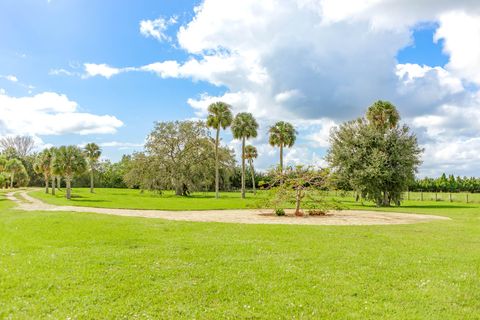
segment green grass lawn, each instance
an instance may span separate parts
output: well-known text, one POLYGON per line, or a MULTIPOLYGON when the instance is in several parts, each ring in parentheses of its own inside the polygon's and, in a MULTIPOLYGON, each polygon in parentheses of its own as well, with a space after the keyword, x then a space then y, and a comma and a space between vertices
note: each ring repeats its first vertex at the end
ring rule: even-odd
MULTIPOLYGON (((407 203, 400 211, 447 215, 453 220, 409 225, 373 226, 322 226, 254 225, 183 222, 82 213, 40 212, 24 212, 13 209, 13 205, 0 195, 0 318, 15 319, 112 319, 225 319, 254 318, 289 319, 297 318, 352 319, 479 319, 480 310, 480 206, 454 203, 407 203)), ((145 195, 138 202, 143 206, 152 199, 145 195)), ((99 189, 96 196, 104 197, 99 189)))
POLYGON ((68 205, 110 208, 139 209, 185 210, 229 209, 240 209, 254 207, 258 198, 262 197, 261 193, 257 198, 253 194, 247 193, 247 199, 241 199, 239 192, 222 192, 220 199, 215 199, 213 192, 205 192, 194 193, 189 197, 177 196, 171 191, 167 191, 162 194, 146 191, 142 193, 138 190, 130 189, 117 189, 101 188, 95 189, 95 193, 91 194, 88 188, 75 188, 72 192, 72 199, 68 201, 65 197, 65 189, 56 192, 55 196, 45 193, 44 189, 31 192, 31 195, 48 203, 58 205, 68 205))

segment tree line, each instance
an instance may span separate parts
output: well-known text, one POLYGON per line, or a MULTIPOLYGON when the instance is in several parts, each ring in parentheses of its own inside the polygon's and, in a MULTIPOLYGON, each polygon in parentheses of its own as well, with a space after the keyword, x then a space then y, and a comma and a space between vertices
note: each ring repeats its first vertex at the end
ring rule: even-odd
POLYGON ((468 192, 475 193, 480 192, 480 178, 472 177, 466 177, 455 176, 451 174, 447 176, 444 172, 441 176, 436 178, 426 177, 419 179, 415 179, 409 186, 410 191, 438 192, 468 192))
MULTIPOLYGON (((371 105, 363 117, 343 123, 330 133, 330 145, 326 157, 328 168, 319 171, 312 168, 284 168, 283 149, 291 147, 296 143, 297 132, 292 124, 281 120, 268 129, 268 144, 279 148, 279 164, 267 173, 256 172, 254 163, 259 154, 256 147, 246 142, 258 136, 259 124, 251 113, 243 112, 233 115, 231 106, 223 102, 215 102, 208 107, 207 121, 180 121, 156 122, 152 131, 147 137, 144 151, 126 155, 117 163, 99 160, 101 151, 98 145, 91 143, 82 148, 71 146, 53 147, 33 155, 24 153, 30 148, 27 139, 11 139, 5 142, 3 153, 6 161, 11 161, 12 156, 23 164, 24 170, 10 163, 7 173, 12 186, 20 184, 22 173, 35 185, 42 180, 47 193, 52 186, 52 193, 64 182, 67 189, 67 198, 71 197, 71 186, 74 179, 77 186, 89 185, 93 193, 95 184, 105 187, 125 187, 156 191, 173 190, 178 196, 188 196, 191 192, 214 190, 216 198, 220 196, 219 191, 239 188, 243 199, 248 185, 255 191, 257 187, 268 188, 280 185, 295 189, 297 198, 302 198, 313 181, 321 181, 321 189, 354 190, 359 198, 375 202, 379 206, 387 206, 393 203, 399 205, 402 192, 410 188, 414 189, 430 180, 415 180, 415 175, 420 164, 423 150, 419 148, 416 137, 407 126, 400 123, 400 116, 395 106, 389 102, 379 100, 371 105), (231 129, 233 137, 241 142, 240 166, 236 163, 234 151, 221 141, 221 130, 231 129)), ((455 179, 455 185, 460 188, 460 180, 455 179)), ((443 181, 439 186, 445 190, 443 181)), ((1 166, 7 169, 6 163, 1 166)))

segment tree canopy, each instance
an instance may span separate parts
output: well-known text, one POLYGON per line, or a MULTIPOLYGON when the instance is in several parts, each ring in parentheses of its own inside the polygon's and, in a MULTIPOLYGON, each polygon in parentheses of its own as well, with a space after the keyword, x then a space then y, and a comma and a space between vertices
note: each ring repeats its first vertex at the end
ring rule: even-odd
POLYGON ((369 108, 366 117, 347 122, 332 131, 330 138, 331 146, 327 154, 327 159, 332 169, 335 182, 340 185, 348 185, 365 199, 374 201, 378 206, 387 206, 393 203, 400 204, 401 192, 406 190, 409 184, 414 180, 414 176, 421 162, 420 157, 423 150, 419 148, 415 134, 411 133, 406 125, 400 126, 398 122, 398 113, 393 105, 381 102, 381 104, 376 103, 369 108))

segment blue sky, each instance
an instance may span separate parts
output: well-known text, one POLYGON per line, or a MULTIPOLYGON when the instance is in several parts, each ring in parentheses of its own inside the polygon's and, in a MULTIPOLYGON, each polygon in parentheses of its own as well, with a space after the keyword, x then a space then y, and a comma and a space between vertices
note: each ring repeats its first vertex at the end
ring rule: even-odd
MULTIPOLYGON (((426 154, 421 176, 446 171, 458 174, 477 174, 476 156, 464 151, 461 145, 480 146, 477 134, 480 124, 472 119, 477 116, 480 96, 478 92, 480 60, 480 49, 470 46, 467 37, 477 35, 478 7, 470 1, 417 4, 413 1, 392 1, 398 10, 390 10, 383 2, 314 0, 307 5, 298 0, 234 1, 140 1, 19 0, 0 2, 0 135, 27 134, 35 136, 40 145, 80 144, 92 141, 102 144, 105 157, 117 161, 123 153, 139 150, 154 121, 178 120, 204 117, 207 104, 220 99, 232 103, 235 112, 246 111, 254 113, 261 125, 260 137, 251 142, 259 147, 258 167, 267 168, 277 161, 277 151, 267 145, 266 130, 275 120, 288 119, 297 126, 299 133, 298 145, 287 151, 286 160, 292 163, 324 164, 322 158, 328 146, 328 131, 340 122, 360 116, 369 104, 378 99, 388 99, 397 105, 405 121, 417 134, 426 154)), ((238 151, 238 145, 228 132, 223 135, 225 143, 238 151)))

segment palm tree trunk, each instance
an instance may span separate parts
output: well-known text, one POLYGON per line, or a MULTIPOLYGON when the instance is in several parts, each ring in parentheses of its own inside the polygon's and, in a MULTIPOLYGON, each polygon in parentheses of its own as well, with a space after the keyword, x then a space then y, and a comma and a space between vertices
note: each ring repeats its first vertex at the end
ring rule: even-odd
POLYGON ((11 175, 10 188, 13 188, 14 174, 14 173, 13 171, 11 175))
POLYGON ((254 195, 256 195, 255 176, 253 164, 253 160, 251 159, 249 159, 250 166, 251 170, 252 181, 253 191, 254 195))
POLYGON ((71 181, 70 177, 66 177, 65 179, 66 183, 66 197, 69 201, 71 198, 71 181))
POLYGON ((242 140, 242 167, 241 186, 241 195, 242 199, 245 199, 245 137, 243 137, 242 140))
POLYGON ((44 176, 45 184, 45 193, 48 194, 49 192, 49 178, 48 176, 44 176))
POLYGON ((57 178, 57 189, 60 190, 61 188, 61 177, 59 176, 55 177, 57 178))
POLYGON ((90 172, 90 193, 94 193, 94 182, 93 180, 94 178, 93 173, 94 175, 93 170, 94 170, 92 165, 90 172))
POLYGON ((52 195, 55 195, 55 187, 56 189, 55 182, 55 176, 52 176, 52 182, 51 180, 52 190, 52 195))
POLYGON ((283 173, 283 144, 280 144, 280 173, 283 173))
POLYGON ((220 126, 218 126, 216 134, 215 153, 215 197, 218 198, 219 198, 219 156, 218 152, 219 140, 220 126))

